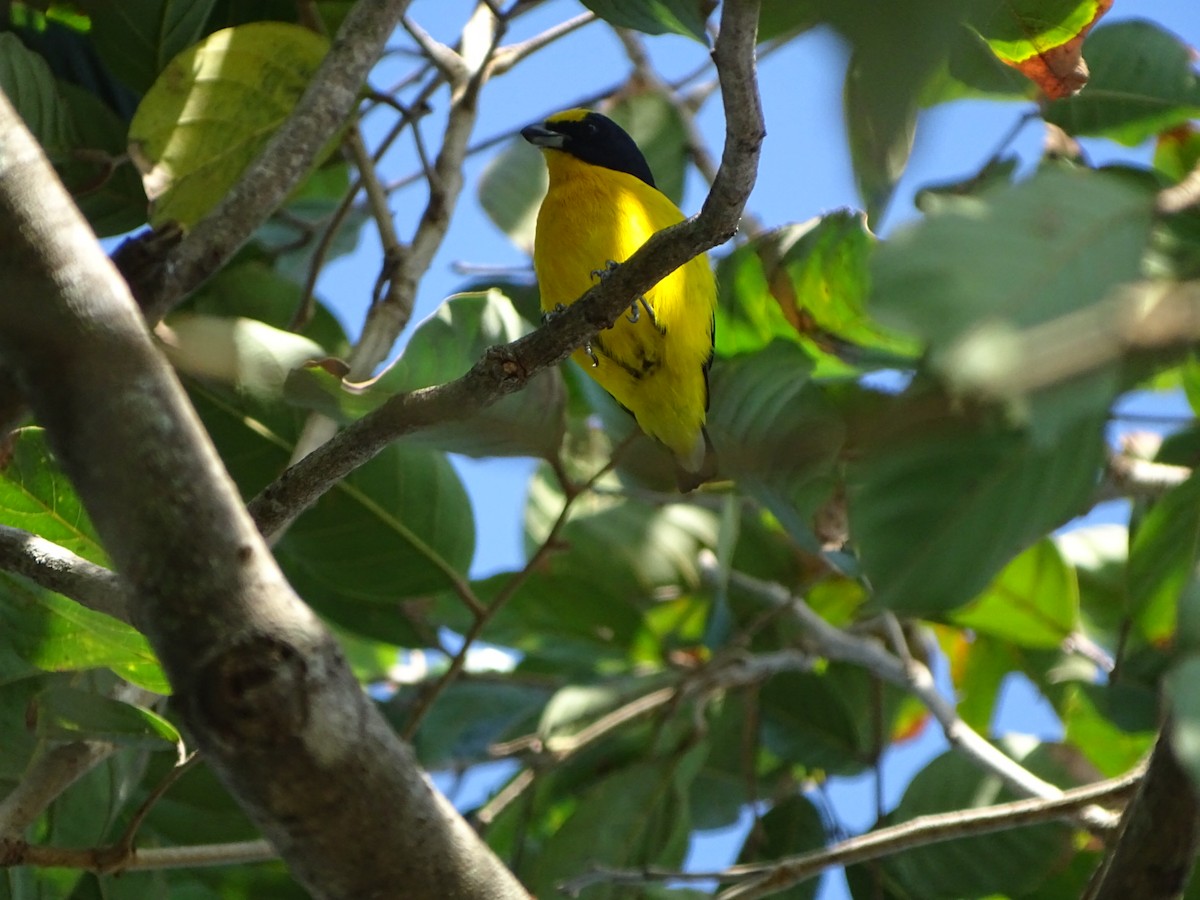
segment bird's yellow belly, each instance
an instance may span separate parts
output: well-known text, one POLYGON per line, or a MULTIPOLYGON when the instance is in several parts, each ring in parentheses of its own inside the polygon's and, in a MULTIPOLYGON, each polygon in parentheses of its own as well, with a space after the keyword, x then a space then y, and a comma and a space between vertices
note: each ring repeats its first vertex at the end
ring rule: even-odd
MULTIPOLYGON (((584 349, 573 354, 576 362, 636 418, 641 429, 685 459, 694 452, 705 417, 707 389, 703 367, 711 348, 711 321, 715 291, 707 261, 701 256, 668 276, 645 295, 646 307, 638 303, 636 321, 631 309, 600 335, 592 343, 593 360, 584 349)), ((591 287, 610 261, 619 263, 627 259, 656 231, 678 222, 682 216, 663 198, 667 210, 649 210, 629 192, 607 190, 588 179, 572 179, 581 182, 567 189, 560 185, 543 204, 539 215, 534 262, 545 311, 571 304, 591 287)))

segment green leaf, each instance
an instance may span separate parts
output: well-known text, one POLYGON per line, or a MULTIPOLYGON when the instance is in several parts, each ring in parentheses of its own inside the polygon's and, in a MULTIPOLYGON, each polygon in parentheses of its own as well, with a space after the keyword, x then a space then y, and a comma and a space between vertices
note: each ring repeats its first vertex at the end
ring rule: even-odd
POLYGON ((1159 725, 1157 718, 1159 704, 1154 689, 1121 681, 1105 685, 1073 684, 1068 690, 1063 719, 1066 740, 1079 749, 1093 766, 1105 777, 1114 777, 1131 769, 1153 746, 1159 725))
POLYGON ((203 316, 253 319, 273 328, 300 334, 324 348, 324 352, 335 356, 348 354, 350 345, 342 326, 324 304, 318 303, 309 322, 297 332, 291 325, 301 301, 301 287, 280 272, 265 259, 259 259, 252 251, 244 253, 203 284, 183 309, 203 316))
MULTIPOLYGON (((912 896, 930 900, 987 896, 1001 892, 1007 896, 1021 896, 1041 883, 1072 851, 1072 828, 1058 822, 926 845, 888 858, 883 865, 912 896)), ((942 813, 953 810, 977 808, 1013 798, 996 777, 982 774, 978 768, 959 754, 949 752, 937 758, 914 777, 889 821, 891 825, 924 815, 942 813)), ((1045 747, 1032 754, 1020 754, 1021 762, 1044 777, 1055 748, 1045 747)))
POLYGON ((92 0, 81 4, 85 10, 92 10, 91 39, 97 51, 114 74, 129 87, 140 94, 146 92, 170 60, 201 37, 205 23, 215 4, 215 0, 125 0, 118 4, 105 3, 101 5, 92 0))
MULTIPOLYGON (((456 473, 443 454, 404 444, 393 444, 324 495, 316 505, 299 518, 276 547, 276 555, 294 588, 318 611, 349 630, 369 638, 405 645, 419 640, 398 604, 402 600, 445 589, 467 569, 473 556, 474 532, 471 505, 456 473)), ((243 495, 252 496, 284 470, 300 427, 299 418, 286 408, 256 404, 251 397, 238 397, 191 385, 192 401, 243 495)))
MULTIPOLYGON (((729 357, 762 349, 776 339, 800 342, 799 332, 784 312, 779 299, 773 294, 766 274, 767 252, 774 252, 775 243, 769 235, 736 247, 718 261, 716 269, 720 301, 715 312, 715 353, 718 358, 729 357)), ((771 234, 787 233, 787 226, 771 234)))
POLYGON ((524 140, 518 138, 509 142, 502 151, 488 162, 479 180, 478 197, 481 206, 493 223, 521 250, 527 254, 532 254, 538 212, 543 198, 548 188, 548 174, 541 152, 524 140))
POLYGON ((1200 555, 1200 473, 1196 473, 1159 499, 1138 525, 1132 536, 1129 554, 1128 589, 1134 623, 1146 640, 1156 644, 1167 641, 1175 632, 1178 600, 1200 555))
POLYGON ((844 111, 854 176, 869 222, 877 227, 888 206, 895 188, 907 165, 915 137, 917 120, 917 95, 898 92, 893 80, 880 76, 876 66, 864 65, 861 54, 855 54, 848 67, 843 92, 844 111))
POLYGON ((999 58, 1013 64, 1019 63, 1063 45, 1075 38, 1103 13, 1100 0, 995 0, 974 5, 972 9, 972 23, 986 39, 989 45, 999 58))
POLYGON ((1004 401, 1014 416, 1030 419, 1040 440, 1051 441, 1078 420, 1094 417, 1108 407, 1119 386, 1116 358, 1103 355, 1062 371, 1061 335, 1031 329, 1057 319, 1065 331, 1103 327, 1097 306, 1118 284, 1138 278, 1151 227, 1152 192, 1122 180, 1086 172, 1046 170, 1017 187, 941 202, 922 224, 899 233, 874 253, 871 309, 886 324, 916 334, 932 346, 931 365, 947 383, 952 395, 1004 401), (1063 317, 1088 310, 1091 315, 1083 324, 1063 322, 1063 317))
MULTIPOLYGON (((292 402, 342 420, 354 420, 384 403, 394 395, 453 380, 465 374, 493 345, 509 343, 531 330, 530 325, 519 317, 509 300, 494 290, 479 294, 451 297, 417 328, 402 356, 377 377, 361 385, 348 384, 320 364, 296 371, 288 378, 287 395, 292 402)), ((508 455, 555 458, 563 437, 565 393, 560 372, 552 369, 533 378, 526 389, 506 397, 466 419, 441 422, 408 435, 405 442, 415 446, 427 446, 477 457, 508 455)))
POLYGON ((1087 506, 1105 450, 1101 423, 1084 420, 1067 430, 1055 444, 1045 448, 1022 431, 974 429, 948 419, 935 423, 920 423, 872 451, 853 468, 850 478, 850 520, 864 570, 874 589, 874 604, 908 615, 936 615, 961 605, 983 590, 992 577, 1022 549, 1087 506))
POLYGON ((1156 143, 1153 161, 1155 168, 1164 174, 1174 183, 1182 181, 1200 161, 1200 128, 1191 123, 1185 123, 1176 128, 1161 133, 1156 143))
POLYGON ((958 625, 1026 647, 1056 648, 1079 627, 1079 594, 1073 571, 1067 567, 1055 544, 1047 538, 1027 549, 1005 567, 983 593, 969 604, 950 615, 950 620, 958 625))
POLYGON ((90 610, 67 598, 32 586, 16 576, 0 572, 0 649, 6 648, 28 664, 44 671, 56 672, 79 671, 102 667, 135 684, 160 694, 170 694, 170 687, 146 639, 131 627, 101 613, 90 610))
POLYGON ((694 38, 707 45, 706 22, 712 4, 707 0, 582 0, 583 4, 613 26, 628 28, 648 34, 676 33, 694 38))
POLYGON ((73 128, 71 151, 57 161, 56 167, 65 185, 99 237, 121 234, 135 229, 146 222, 147 200, 138 172, 130 162, 122 159, 126 149, 126 124, 115 112, 95 96, 69 83, 60 83, 59 87, 73 128))
POLYGON ((494 743, 516 737, 532 730, 549 694, 548 689, 538 686, 504 682, 461 680, 451 684, 439 697, 413 738, 413 746, 423 766, 429 769, 444 767, 460 767, 463 763, 488 759, 488 748, 494 743))
POLYGON ((828 472, 844 438, 844 426, 825 394, 808 380, 814 364, 801 348, 791 342, 777 341, 760 351, 717 362, 710 376, 712 402, 707 425, 718 452, 722 474, 739 478, 750 478, 778 489, 790 483, 808 480, 828 472))
POLYGON ((1020 185, 946 203, 917 226, 904 229, 877 249, 873 257, 871 308, 883 322, 916 334, 937 349, 952 345, 957 339, 988 322, 1003 322, 1021 330, 1097 303, 1118 283, 1135 279, 1150 230, 1153 193, 1108 175, 1079 171, 1044 170, 1020 185))
MULTIPOLYGON (((822 814, 805 796, 797 794, 777 802, 758 820, 757 827, 752 830, 738 857, 738 864, 770 862, 802 853, 819 850, 825 845, 827 837, 822 814)), ((814 900, 821 885, 820 877, 813 877, 783 890, 775 890, 770 895, 779 900, 814 900)))
POLYGON ((658 190, 672 200, 677 206, 682 204, 686 169, 689 158, 687 129, 677 107, 662 93, 650 91, 625 95, 607 111, 608 115, 632 136, 646 158, 658 190))
POLYGON ((784 314, 802 336, 802 343, 818 362, 815 375, 853 375, 870 368, 896 367, 911 363, 921 351, 915 341, 888 331, 872 320, 866 307, 869 287, 869 262, 876 243, 861 214, 842 210, 772 234, 773 246, 760 249, 772 292, 784 314))
POLYGON ((819 3, 812 0, 762 0, 759 19, 758 38, 760 43, 780 37, 798 34, 820 23, 822 17, 819 3))
POLYGON ((46 62, 37 54, 27 49, 16 35, 10 32, 0 32, 0 87, 34 136, 52 158, 70 146, 71 123, 54 77, 46 62))
MULTIPOLYGON (((562 881, 586 873, 594 864, 623 869, 652 865, 674 867, 682 862, 690 829, 686 803, 687 768, 674 760, 638 762, 595 781, 581 797, 573 813, 543 846, 531 880, 531 889, 540 896, 551 896, 562 881)), ((619 900, 623 889, 613 885, 602 885, 587 891, 592 900, 619 900)))
POLYGON ((349 211, 342 211, 342 203, 351 186, 349 163, 331 157, 313 171, 289 197, 283 208, 259 227, 255 234, 255 241, 272 263, 275 271, 300 286, 305 285, 314 267, 351 254, 358 247, 364 224, 371 218, 367 204, 351 204, 349 211), (327 238, 327 232, 336 225, 332 238, 327 238), (317 259, 318 248, 322 255, 317 259))
POLYGON ((870 765, 872 740, 855 699, 846 689, 852 684, 844 674, 834 677, 832 671, 844 672, 844 667, 832 666, 825 674, 790 672, 773 677, 761 690, 760 710, 763 745, 782 760, 803 767, 809 773, 822 771, 835 775, 855 775, 870 765))
POLYGON ((7 456, 0 458, 0 519, 4 524, 23 529, 47 539, 96 564, 106 566, 110 564, 93 526, 71 484, 54 459, 46 443, 44 431, 36 426, 18 429, 10 439, 7 456))
POLYGON ((1189 47, 1175 35, 1148 21, 1135 20, 1117 23, 1096 29, 1084 46, 1092 76, 1086 88, 1075 96, 1049 104, 1043 114, 1045 119, 1073 135, 1102 136, 1132 147, 1159 133, 1200 116, 1200 82, 1195 71, 1189 47))
POLYGON ((129 129, 130 151, 143 174, 143 182, 154 205, 150 222, 156 226, 172 221, 191 226, 216 205, 291 112, 328 50, 328 40, 304 28, 280 22, 258 22, 218 31, 174 58, 143 97, 129 129))
POLYGON ((1056 536, 1055 540, 1064 559, 1075 571, 1080 597, 1080 610, 1085 632, 1107 645, 1115 646, 1128 614, 1129 603, 1126 568, 1128 556, 1129 534, 1125 525, 1105 524, 1074 529, 1056 536))
POLYGON ((182 736, 172 724, 153 711, 106 697, 93 692, 59 685, 42 692, 35 699, 30 715, 36 719, 36 734, 43 739, 59 742, 86 740, 103 740, 123 746, 155 750, 175 750, 182 741, 182 736))

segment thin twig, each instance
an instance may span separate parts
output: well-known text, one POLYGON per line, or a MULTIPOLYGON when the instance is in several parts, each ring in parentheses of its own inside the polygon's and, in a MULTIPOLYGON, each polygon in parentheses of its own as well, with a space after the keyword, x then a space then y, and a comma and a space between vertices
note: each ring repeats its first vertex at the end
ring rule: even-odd
MULTIPOLYGON (((997 776, 1013 790, 1023 795, 1052 800, 1063 795, 1063 790, 1037 776, 995 747, 962 720, 953 705, 941 695, 928 668, 915 658, 906 663, 874 641, 858 637, 828 624, 801 599, 782 586, 759 580, 738 572, 731 572, 730 583, 774 605, 786 606, 805 629, 815 651, 828 658, 859 665, 878 677, 911 693, 921 701, 940 724, 949 743, 977 766, 997 776)), ((1083 824, 1096 831, 1106 832, 1115 826, 1115 818, 1104 809, 1082 809, 1080 816, 1083 824)))
POLYGON ((640 871, 598 869, 560 885, 560 889, 572 896, 593 885, 645 885, 664 881, 695 882, 715 881, 738 885, 718 895, 718 900, 756 900, 814 877, 829 868, 860 863, 920 846, 1072 817, 1073 813, 1090 806, 1118 801, 1135 790, 1146 769, 1141 765, 1121 776, 1070 790, 1053 799, 1026 799, 974 809, 922 816, 876 831, 850 838, 826 848, 772 862, 738 865, 719 871, 678 872, 651 868, 640 871))
POLYGON ((80 557, 60 545, 24 530, 0 524, 0 570, 9 571, 27 578, 44 588, 62 594, 91 609, 111 616, 124 622, 129 623, 128 598, 124 584, 114 572, 80 557))

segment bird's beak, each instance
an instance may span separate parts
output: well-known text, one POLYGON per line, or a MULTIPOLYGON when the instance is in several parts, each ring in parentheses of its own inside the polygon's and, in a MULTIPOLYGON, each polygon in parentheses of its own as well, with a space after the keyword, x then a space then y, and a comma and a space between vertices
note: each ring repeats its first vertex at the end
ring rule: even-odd
POLYGON ((535 146, 543 148, 561 149, 565 143, 565 135, 538 125, 532 125, 522 129, 521 134, 524 139, 535 146))

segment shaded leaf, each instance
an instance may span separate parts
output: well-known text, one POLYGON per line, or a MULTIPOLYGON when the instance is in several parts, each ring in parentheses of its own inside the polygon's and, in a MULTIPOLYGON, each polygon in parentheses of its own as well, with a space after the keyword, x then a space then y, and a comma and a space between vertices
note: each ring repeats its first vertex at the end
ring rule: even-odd
MULTIPOLYGON (((638 868, 649 865, 673 867, 681 863, 686 850, 689 827, 686 800, 689 767, 670 759, 636 763, 595 781, 580 798, 574 812, 544 844, 531 880, 532 890, 542 896, 551 896, 560 882, 586 872, 595 864, 616 868, 638 868)), ((592 900, 617 900, 624 891, 616 885, 602 885, 587 891, 592 900)))
POLYGON ((633 137, 647 160, 658 190, 672 200, 677 206, 682 204, 686 167, 689 158, 687 129, 678 109, 668 98, 657 92, 645 91, 622 96, 606 113, 633 137))
MULTIPOLYGON (((757 827, 748 838, 737 860, 739 864, 773 861, 807 852, 819 850, 824 846, 827 834, 821 813, 804 795, 796 794, 776 803, 758 820, 757 827)), ((784 900, 814 900, 822 883, 819 877, 813 877, 786 889, 772 892, 771 896, 784 900)))
MULTIPOLYGON (((1071 853, 1072 828, 1061 823, 1051 823, 938 843, 913 849, 887 859, 883 865, 912 895, 931 900, 942 898, 982 897, 1001 892, 1007 895, 1022 895, 1044 881, 1057 864, 1071 853)), ((950 752, 938 757, 915 776, 890 819, 893 824, 923 815, 979 807, 1013 798, 996 777, 983 775, 978 768, 959 754, 950 752)), ((1036 773, 1046 777, 1048 768, 1056 770, 1049 747, 1030 754, 1018 754, 1019 759, 1036 773)))
POLYGON ((1021 550, 1045 533, 1075 515, 1089 500, 1105 448, 1100 422, 1084 420, 1063 432, 1056 444, 1043 448, 1026 433, 1013 430, 986 430, 948 420, 917 425, 895 436, 854 466, 850 479, 850 522, 864 570, 874 589, 874 603, 907 615, 935 615, 961 605, 983 590, 989 580, 1021 550))
POLYGON ((705 28, 707 17, 713 5, 709 0, 581 0, 584 4, 601 18, 615 26, 628 28, 648 34, 676 33, 691 37, 703 43, 707 43, 705 28))
POLYGON ((1200 474, 1195 474, 1160 498, 1138 524, 1131 538, 1128 567, 1128 593, 1133 621, 1145 639, 1153 643, 1164 643, 1175 631, 1178 600, 1192 573, 1200 552, 1200 474))
POLYGON ((123 0, 119 3, 85 0, 78 5, 91 15, 91 38, 96 49, 114 74, 139 94, 146 92, 171 59, 201 38, 204 26, 216 0, 123 0))
POLYGON ((1154 690, 1141 685, 1119 682, 1105 685, 1081 684, 1072 685, 1068 691, 1063 719, 1066 740, 1079 749, 1092 765, 1106 777, 1115 777, 1129 770, 1150 751, 1157 736, 1159 704, 1154 690))
POLYGON ((218 202, 265 145, 274 131, 289 115, 328 50, 328 41, 305 28, 278 22, 258 22, 216 32, 174 58, 143 97, 129 129, 130 152, 142 173, 146 192, 153 202, 151 221, 156 226, 174 220, 187 227, 198 221, 218 202))
POLYGON ((170 722, 151 710, 114 700, 96 693, 64 686, 58 686, 42 692, 35 699, 29 715, 36 720, 36 733, 42 739, 59 742, 86 740, 103 740, 123 746, 155 750, 176 750, 183 737, 170 722))

